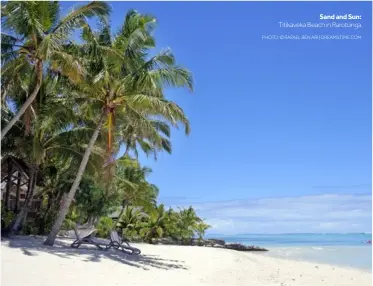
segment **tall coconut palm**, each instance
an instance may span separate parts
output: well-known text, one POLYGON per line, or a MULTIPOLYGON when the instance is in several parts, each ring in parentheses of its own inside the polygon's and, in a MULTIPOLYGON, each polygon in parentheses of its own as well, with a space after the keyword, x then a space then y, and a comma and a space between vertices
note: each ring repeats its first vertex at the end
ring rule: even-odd
POLYGON ((32 89, 23 105, 1 131, 1 139, 5 136, 10 129, 15 124, 31 105, 38 93, 43 81, 43 71, 47 65, 57 71, 67 75, 73 80, 79 80, 84 73, 83 66, 78 59, 68 53, 66 48, 69 44, 69 37, 75 29, 82 27, 86 24, 87 18, 95 16, 103 17, 107 16, 110 10, 107 3, 95 1, 74 10, 65 17, 60 20, 60 6, 58 1, 8 1, 2 3, 2 25, 4 33, 1 34, 2 69, 2 95, 16 96, 16 92, 21 86, 22 78, 32 78, 32 89))
MULTIPOLYGON (((82 121, 82 117, 74 111, 70 101, 68 91, 61 80, 47 76, 43 82, 38 95, 40 98, 42 92, 42 99, 35 101, 34 106, 37 111, 34 115, 33 123, 30 130, 26 133, 26 126, 18 122, 4 138, 2 146, 2 155, 7 154, 12 154, 22 158, 27 158, 28 163, 37 167, 42 171, 58 165, 59 173, 58 177, 68 169, 73 175, 74 167, 81 161, 86 142, 90 138, 92 131, 89 127, 89 123, 82 127, 77 124, 82 121), (62 92, 64 96, 57 97, 62 92)), ((94 154, 90 160, 89 169, 90 173, 94 173, 98 170, 97 166, 102 165, 104 152, 95 147, 94 154)), ((24 216, 27 215, 27 204, 24 204, 13 225, 13 232, 17 231, 24 216)), ((56 189, 52 187, 60 180, 55 180, 52 182, 47 182, 44 194, 52 194, 56 189)), ((31 203, 33 194, 32 191, 28 198, 31 203)), ((62 180, 66 181, 66 177, 63 176, 62 180)), ((17 110, 17 104, 14 108, 17 110)))
POLYGON ((131 10, 127 15, 125 21, 118 34, 112 40, 109 26, 103 26, 99 34, 93 33, 87 26, 83 34, 83 39, 86 43, 86 51, 91 57, 89 68, 92 75, 88 82, 83 82, 77 86, 78 91, 87 96, 86 104, 79 107, 94 114, 98 114, 96 128, 90 140, 77 173, 76 178, 62 207, 50 234, 44 244, 53 245, 56 236, 64 220, 79 185, 96 140, 103 126, 108 136, 108 155, 112 157, 112 148, 114 128, 114 119, 124 114, 132 113, 146 125, 146 121, 144 115, 161 117, 173 125, 183 124, 187 134, 189 130, 189 122, 182 110, 178 105, 165 99, 162 92, 165 87, 187 87, 192 89, 192 78, 190 72, 176 65, 174 57, 169 50, 164 51, 148 60, 149 50, 154 47, 154 39, 151 34, 155 22, 154 18, 147 15, 143 15, 131 10))

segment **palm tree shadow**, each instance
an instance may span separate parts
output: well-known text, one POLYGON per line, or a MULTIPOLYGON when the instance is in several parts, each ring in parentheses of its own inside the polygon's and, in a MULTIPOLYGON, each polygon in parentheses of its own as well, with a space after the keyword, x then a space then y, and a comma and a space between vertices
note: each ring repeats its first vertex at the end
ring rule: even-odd
POLYGON ((138 255, 131 255, 117 250, 111 249, 107 251, 98 250, 97 248, 88 246, 81 246, 79 249, 71 248, 68 241, 62 241, 57 239, 53 247, 49 246, 43 245, 45 238, 41 237, 15 237, 3 240, 1 244, 7 244, 8 247, 20 249, 24 255, 31 256, 36 256, 41 252, 51 254, 66 259, 70 259, 78 257, 83 257, 85 262, 99 262, 103 259, 108 259, 137 268, 141 268, 148 271, 151 268, 155 268, 167 270, 178 269, 187 270, 188 268, 184 265, 183 261, 163 259, 157 256, 144 254, 138 255))

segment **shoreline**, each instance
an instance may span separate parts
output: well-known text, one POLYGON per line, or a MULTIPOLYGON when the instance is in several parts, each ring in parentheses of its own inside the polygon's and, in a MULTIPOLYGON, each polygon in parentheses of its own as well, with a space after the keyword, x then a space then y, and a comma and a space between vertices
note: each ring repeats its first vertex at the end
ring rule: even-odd
POLYGON ((362 245, 354 245, 314 246, 301 246, 297 245, 293 246, 288 245, 284 246, 266 246, 269 251, 261 255, 281 259, 285 259, 304 262, 317 263, 327 265, 333 265, 336 267, 341 267, 360 270, 370 272, 372 272, 372 257, 371 252, 372 250, 370 246, 362 245))
POLYGON ((367 286, 372 284, 372 272, 358 269, 312 262, 270 257, 256 252, 243 252, 220 248, 210 247, 163 245, 153 245, 142 243, 132 243, 142 250, 142 255, 138 256, 127 255, 117 251, 101 251, 85 248, 73 249, 68 246, 71 240, 58 238, 55 248, 42 245, 43 237, 22 236, 11 239, 2 240, 1 250, 3 275, 0 281, 6 286, 45 286, 54 285, 59 286, 77 283, 82 286, 89 285, 121 285, 126 281, 135 286, 156 285, 170 286, 179 285, 202 285, 207 286, 240 285, 244 286, 251 285, 260 286, 264 285, 301 286, 333 285, 344 286, 367 286), (19 269, 22 269, 22 275, 19 275, 19 269))
MULTIPOLYGON (((344 265, 334 263, 330 263, 319 261, 303 259, 299 258, 300 259, 292 258, 280 257, 258 253, 255 253, 255 255, 261 255, 279 260, 283 260, 288 262, 299 263, 297 262, 312 264, 316 264, 324 266, 330 266, 336 268, 344 269, 349 270, 353 270, 360 271, 373 274, 372 273, 372 269, 367 268, 369 267, 364 268, 360 267, 356 267, 344 265)), ((270 253, 271 249, 269 249, 270 253)))

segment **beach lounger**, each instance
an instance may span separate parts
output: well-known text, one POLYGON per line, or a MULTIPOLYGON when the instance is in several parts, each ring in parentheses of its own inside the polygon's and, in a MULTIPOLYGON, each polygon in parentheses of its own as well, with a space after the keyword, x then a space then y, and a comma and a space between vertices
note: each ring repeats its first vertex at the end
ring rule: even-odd
POLYGON ((140 249, 130 246, 127 242, 122 240, 119 236, 117 231, 113 230, 110 233, 110 243, 107 248, 108 249, 113 248, 118 250, 119 249, 126 253, 138 255, 141 253, 140 249))
POLYGON ((79 227, 81 228, 74 227, 74 231, 76 236, 76 239, 71 245, 72 248, 77 248, 81 245, 84 244, 93 245, 97 247, 97 248, 101 250, 105 250, 108 246, 108 245, 100 243, 94 241, 94 233, 96 232, 96 228, 79 227))

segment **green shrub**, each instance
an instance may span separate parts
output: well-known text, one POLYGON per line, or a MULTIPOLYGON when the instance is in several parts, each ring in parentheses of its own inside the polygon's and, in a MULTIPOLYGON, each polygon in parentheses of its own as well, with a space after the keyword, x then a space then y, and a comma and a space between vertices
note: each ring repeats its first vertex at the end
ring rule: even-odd
POLYGON ((14 220, 16 216, 16 214, 12 211, 6 209, 2 203, 1 212, 2 227, 7 228, 9 227, 14 220))
POLYGON ((63 230, 69 230, 73 229, 76 225, 76 222, 68 218, 66 218, 61 228, 63 230))
POLYGON ((130 241, 140 241, 144 239, 140 236, 140 235, 136 229, 135 229, 126 228, 122 230, 122 237, 130 241))
POLYGON ((38 226, 34 219, 27 219, 27 221, 23 227, 21 231, 21 234, 24 235, 35 235, 39 234, 39 224, 38 226))
POLYGON ((101 217, 97 225, 97 231, 96 235, 99 237, 104 238, 108 238, 110 234, 110 232, 113 227, 113 221, 111 218, 107 217, 101 217))

